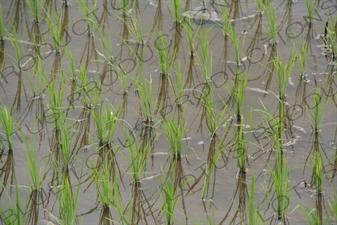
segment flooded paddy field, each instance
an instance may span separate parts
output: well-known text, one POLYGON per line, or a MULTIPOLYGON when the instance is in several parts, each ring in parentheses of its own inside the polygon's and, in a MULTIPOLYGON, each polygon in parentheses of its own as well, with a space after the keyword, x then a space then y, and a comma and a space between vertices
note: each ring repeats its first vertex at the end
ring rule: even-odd
POLYGON ((74 1, 2 0, 0 13, 0 224, 242 224, 337 224, 337 44, 337 2, 325 1, 208 0, 202 1, 190 0, 120 0, 74 1))

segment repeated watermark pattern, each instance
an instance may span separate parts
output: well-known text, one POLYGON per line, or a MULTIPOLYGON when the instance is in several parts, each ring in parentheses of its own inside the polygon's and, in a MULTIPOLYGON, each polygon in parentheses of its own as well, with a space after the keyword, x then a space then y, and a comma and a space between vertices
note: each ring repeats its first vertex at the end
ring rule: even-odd
MULTIPOLYGON (((160 109, 160 113, 163 119, 168 115, 173 112, 175 107, 187 104, 196 105, 196 101, 206 97, 210 94, 211 88, 219 89, 225 85, 229 79, 227 72, 222 71, 212 74, 209 82, 197 84, 192 91, 192 95, 188 94, 184 94, 174 100, 176 105, 167 105, 160 109), (216 82, 217 77, 221 78, 222 82, 216 82)), ((45 57, 38 52, 38 56, 29 53, 18 59, 16 66, 8 66, 1 71, 0 82, 9 84, 8 77, 14 75, 19 78, 21 70, 23 73, 33 68, 37 60, 34 58, 38 57, 43 61, 53 54, 51 50, 45 57)), ((317 96, 320 102, 325 98, 330 98, 336 100, 337 93, 332 90, 327 91, 321 87, 321 95, 313 92, 302 99, 306 106, 295 104, 287 107, 286 118, 292 122, 302 117, 306 108, 312 110, 319 106, 316 104, 310 104, 313 97, 317 96), (297 111, 295 115, 289 112, 297 111)), ((320 12, 315 9, 316 18, 303 17, 304 22, 294 22, 286 27, 284 34, 278 32, 278 36, 285 46, 287 43, 283 35, 290 39, 294 39, 300 37, 312 21, 323 22, 320 12), (300 30, 295 34, 293 30, 300 30)), ((80 98, 83 94, 90 98, 90 93, 95 90, 100 90, 98 82, 92 81, 70 95, 66 98, 71 104, 80 98)), ((124 147, 128 147, 137 141, 137 133, 142 134, 145 129, 141 121, 132 130, 127 123, 125 126, 131 136, 132 142, 124 140, 119 137, 111 142, 117 142, 124 147)), ((258 143, 261 137, 266 137, 270 132, 276 126, 277 116, 266 122, 266 126, 260 126, 252 130, 252 135, 258 143)), ((72 24, 71 29, 74 35, 79 36, 89 33, 89 29, 81 30, 81 23, 85 24, 90 16, 94 16, 98 23, 102 23, 96 13, 99 7, 88 14, 82 19, 76 21, 72 24)), ((181 191, 189 191, 189 187, 193 186, 198 180, 196 176, 192 174, 188 174, 183 176, 179 182, 181 191)), ((336 14, 337 10, 337 5, 328 0, 321 4, 321 8, 325 16, 331 16, 336 14)), ((5 220, 13 221, 8 224, 14 224, 17 220, 17 216, 13 210, 9 209, 0 215, 0 222, 5 224, 5 220)), ((59 119, 54 112, 53 107, 44 111, 43 115, 47 123, 53 124, 59 119)), ((118 67, 123 71, 122 64, 128 62, 132 63, 131 68, 124 72, 127 74, 131 73, 136 67, 137 63, 134 58, 126 58, 118 62, 118 67)), ((168 45, 160 48, 157 43, 163 37, 171 38, 171 34, 163 34, 154 39, 154 46, 159 51, 163 51, 171 47, 172 43, 172 38, 168 45)), ((9 151, 5 143, 9 142, 4 135, 0 135, 0 156, 6 156, 9 151)), ((224 0, 224 4, 220 4, 213 1, 211 5, 212 9, 220 15, 225 7, 229 7, 229 2, 224 0)), ((36 123, 38 126, 37 131, 32 130, 26 123, 24 126, 31 135, 39 134, 43 129, 44 124, 38 117, 36 123)), ((334 179, 336 174, 332 175, 335 171, 331 164, 325 166, 323 171, 326 179, 334 179), (327 167, 332 167, 329 171, 327 167)), ((278 196, 272 200, 272 207, 276 212, 277 208, 274 205, 282 198, 286 208, 290 205, 290 199, 286 196, 278 196)), ((101 156, 97 153, 93 153, 84 160, 86 167, 90 170, 95 169, 92 165, 92 158, 100 158, 101 156)), ((249 64, 256 64, 263 61, 265 54, 263 49, 258 47, 250 50, 249 55, 256 51, 262 51, 262 56, 258 61, 248 58, 249 64)), ((89 173, 78 174, 72 164, 69 169, 72 174, 80 183, 89 173)), ((223 165, 214 164, 215 169, 221 169, 226 167, 229 157, 222 150, 221 155, 223 165)), ((111 83, 100 83, 106 86, 111 86, 119 79, 116 70, 107 70, 100 77, 105 77, 105 73, 113 73, 115 76, 111 83)), ((35 198, 30 199, 37 205, 43 204, 43 199, 47 199, 48 194, 43 187, 38 191, 43 198, 39 198, 40 201, 35 202, 35 198)), ((150 45, 145 45, 151 54, 147 59, 141 58, 136 51, 135 55, 141 62, 148 62, 155 56, 150 45)), ((146 215, 150 215, 159 210, 152 211, 145 200, 141 206, 146 215)), ((55 195, 62 191, 62 187, 57 189, 51 183, 47 183, 48 189, 55 195)), ((206 162, 194 169, 194 171, 200 171, 207 176, 206 167, 208 166, 206 162)), ((117 7, 115 1, 111 1, 111 7, 115 10, 122 10, 129 4, 128 0, 125 5, 117 7)), ((22 144, 23 142, 19 131, 24 127, 18 127, 10 136, 15 135, 22 144)), ((202 20, 193 18, 194 23, 200 26, 206 25, 209 20, 202 20)), ((68 31, 65 31, 68 41, 59 47, 66 47, 73 40, 68 31)), ((301 196, 296 188, 302 184, 302 181, 288 190, 289 191, 294 190, 297 196, 301 199, 301 196)), ((245 61, 241 59, 240 66, 241 69, 240 74, 244 73, 248 67, 245 65, 245 61)), ((30 211, 25 211, 17 205, 18 211, 24 216, 30 213, 30 211)), ((102 9, 110 16, 113 16, 105 4, 102 9)), ((185 23, 186 18, 183 18, 180 24, 176 24, 170 31, 175 30, 181 23, 185 23)), ((46 46, 53 50, 53 45, 49 43, 44 43, 39 46, 46 46)), ((239 74, 228 65, 228 69, 235 76, 239 74)), ((165 192, 164 187, 159 187, 159 193, 165 192)), ((332 80, 333 85, 337 88, 336 80, 332 80)), ((261 44, 269 43, 270 39, 268 39, 261 44)), ((170 200, 178 198, 182 193, 181 193, 170 200)), ((212 12, 207 9, 210 18, 212 12)), ((264 221, 267 221, 273 217, 269 217, 264 221)), ((183 38, 182 34, 178 33, 181 38, 183 38)), ((205 9, 201 11, 205 14, 205 9)), ((240 156, 230 156, 235 158, 240 156)), ((195 18, 198 13, 196 11, 195 18)), ((65 109, 62 113, 66 113, 65 109)))

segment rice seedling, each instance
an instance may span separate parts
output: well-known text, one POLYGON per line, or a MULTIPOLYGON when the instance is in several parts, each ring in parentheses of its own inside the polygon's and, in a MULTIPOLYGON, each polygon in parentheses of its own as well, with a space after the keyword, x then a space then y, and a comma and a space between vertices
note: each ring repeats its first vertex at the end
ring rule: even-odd
MULTIPOLYGON (((115 70, 109 70, 107 71, 112 71, 117 74, 117 77, 122 87, 121 93, 122 91, 122 95, 126 96, 128 94, 128 90, 130 86, 128 86, 128 76, 127 76, 130 71, 126 71, 127 67, 127 65, 124 69, 122 63, 127 60, 130 60, 128 59, 121 61, 119 61, 117 66, 113 63, 115 62, 113 60, 112 62, 113 56, 109 55, 107 56, 100 52, 96 49, 96 52, 102 57, 103 57, 105 63, 109 66, 115 70)), ((110 86, 115 83, 115 81, 109 85, 105 85, 102 81, 102 80, 105 76, 101 78, 101 83, 102 83, 106 86, 110 86)), ((131 60, 134 67, 135 65, 133 60, 131 60)), ((112 53, 110 50, 108 54, 112 53)), ((119 93, 117 92, 115 93, 119 95, 119 93)), ((118 60, 117 58, 115 61, 118 60)), ((106 73, 105 71, 104 75, 106 73)))
POLYGON ((103 209, 108 208, 112 205, 114 197, 113 196, 114 192, 112 188, 111 187, 113 186, 112 182, 114 179, 114 177, 110 178, 110 168, 111 162, 108 160, 104 160, 99 169, 93 165, 93 179, 96 186, 97 191, 98 195, 98 199, 103 209))
POLYGON ((171 155, 172 155, 174 159, 180 159, 182 155, 182 146, 183 138, 185 138, 187 133, 186 127, 186 123, 182 115, 179 119, 178 122, 175 122, 174 119, 169 116, 167 116, 163 122, 163 124, 165 131, 164 135, 169 143, 171 155))
POLYGON ((38 0, 27 0, 28 5, 31 11, 31 13, 33 18, 36 23, 39 23, 40 13, 42 5, 42 1, 38 0))
MULTIPOLYGON (((56 52, 56 54, 60 53, 60 48, 67 45, 69 42, 68 40, 64 40, 67 42, 65 42, 62 40, 64 32, 65 32, 65 28, 63 25, 62 20, 62 16, 58 13, 57 12, 55 8, 54 9, 53 11, 55 15, 54 18, 49 14, 46 10, 44 11, 46 15, 45 21, 46 21, 52 37, 54 44, 54 49, 56 52)), ((67 32, 67 37, 68 39, 69 35, 67 32)))
POLYGON ((113 140, 118 122, 117 121, 119 117, 120 113, 120 110, 116 110, 107 100, 103 102, 102 102, 101 106, 94 109, 93 114, 94 119, 96 126, 97 134, 99 141, 99 146, 102 147, 111 143, 111 140, 113 140))
MULTIPOLYGON (((133 182, 136 187, 140 187, 142 178, 144 175, 147 162, 147 160, 149 157, 151 153, 152 152, 145 148, 142 152, 139 146, 138 141, 135 141, 135 143, 128 146, 129 153, 131 162, 130 167, 131 165, 131 172, 133 180, 133 182)), ((130 134, 126 133, 127 139, 127 140, 130 144, 132 140, 130 134)))
POLYGON ((78 80, 81 82, 77 85, 79 88, 79 90, 74 90, 79 93, 80 93, 80 100, 85 109, 93 109, 98 106, 97 105, 100 99, 101 89, 101 87, 97 86, 98 81, 94 80, 89 80, 88 78, 87 71, 85 67, 80 66, 80 68, 78 72, 78 80))
POLYGON ((50 100, 48 106, 48 110, 45 111, 46 117, 48 117, 48 123, 53 124, 55 125, 54 130, 55 132, 59 132, 59 128, 61 127, 64 122, 65 117, 64 119, 62 116, 63 112, 62 111, 63 108, 62 103, 64 98, 65 78, 64 74, 61 74, 58 88, 54 86, 54 82, 49 82, 43 75, 42 78, 44 80, 50 93, 49 92, 50 96, 49 98, 50 100), (48 111, 51 111, 52 115, 49 115, 48 111))
POLYGON ((16 58, 12 57, 10 57, 14 60, 13 65, 17 65, 20 73, 22 70, 26 70, 30 69, 32 65, 28 64, 34 59, 31 57, 29 57, 27 61, 23 61, 23 59, 22 62, 14 61, 17 60, 22 59, 22 56, 24 55, 25 51, 23 44, 23 42, 18 39, 18 36, 16 31, 14 29, 11 33, 7 30, 6 29, 8 38, 9 39, 14 49, 16 58), (21 45, 18 44, 21 43, 21 45), (26 66, 27 64, 28 66, 26 66), (28 67, 28 69, 26 68, 28 67))
POLYGON ((217 103, 215 98, 214 93, 213 87, 209 84, 207 84, 209 89, 210 89, 208 94, 202 98, 203 107, 203 111, 202 118, 200 119, 206 118, 206 125, 209 129, 211 138, 213 138, 217 136, 217 131, 219 128, 219 124, 217 120, 218 115, 222 120, 222 118, 220 117, 224 116, 225 109, 223 110, 222 111, 221 116, 217 111, 217 103))
POLYGON ((1 106, 0 109, 0 122, 2 126, 3 130, 4 139, 0 139, 1 142, 3 146, 8 145, 8 154, 13 154, 14 148, 13 135, 14 135, 16 131, 15 124, 16 126, 16 122, 12 114, 9 109, 5 106, 1 106), (4 145, 4 141, 8 143, 4 145))
POLYGON ((1 182, 0 181, 0 186, 4 191, 7 197, 8 202, 7 206, 7 210, 5 207, 5 210, 3 204, 0 204, 0 222, 5 225, 10 224, 24 224, 27 222, 26 221, 23 214, 24 210, 26 210, 26 206, 24 207, 22 206, 21 201, 20 193, 16 178, 15 179, 15 185, 13 185, 15 188, 15 197, 13 198, 12 194, 8 192, 3 183, 1 182))
MULTIPOLYGON (((277 220, 281 221, 286 219, 286 211, 289 205, 290 198, 291 196, 291 192, 287 191, 289 188, 289 176, 290 172, 287 166, 286 156, 282 148, 284 147, 278 145, 276 141, 275 152, 276 150, 276 163, 275 168, 271 172, 273 178, 275 191, 276 195, 276 206, 274 205, 275 201, 272 202, 273 206, 273 208, 276 212, 277 216, 277 220)), ((275 140, 277 140, 276 138, 280 136, 276 134, 278 132, 275 132, 274 139, 275 140)))
POLYGON ((194 57, 195 51, 196 51, 195 44, 195 40, 193 27, 191 25, 191 19, 188 17, 184 17, 184 19, 182 25, 184 29, 186 32, 189 45, 190 49, 190 54, 191 58, 194 57))
POLYGON ((244 104, 245 92, 247 84, 249 78, 249 74, 245 76, 246 77, 240 76, 243 78, 239 82, 237 89, 237 107, 236 118, 237 132, 236 139, 237 147, 236 145, 237 157, 237 163, 241 173, 246 171, 247 153, 247 149, 246 144, 247 142, 244 137, 244 125, 243 108, 244 104))
MULTIPOLYGON (((291 194, 288 190, 289 186, 289 177, 290 171, 287 166, 286 155, 286 151, 284 150, 283 141, 284 132, 283 131, 283 120, 279 119, 283 117, 277 117, 276 124, 272 124, 272 127, 269 127, 268 130, 271 133, 272 149, 275 153, 275 160, 276 160, 274 168, 270 168, 271 173, 274 183, 274 187, 276 195, 276 200, 272 202, 273 208, 277 214, 277 220, 281 221, 285 219, 287 206, 288 207, 291 194)), ((256 111, 262 114, 266 121, 271 121, 271 118, 274 118, 273 114, 270 112, 263 105, 264 109, 256 109, 256 111)), ((281 111, 279 115, 282 115, 281 111)))
MULTIPOLYGON (((246 146, 245 148, 246 142, 243 136, 243 129, 242 125, 243 119, 243 106, 246 86, 249 78, 249 75, 244 76, 240 70, 240 67, 244 58, 241 57, 240 53, 244 51, 240 51, 240 42, 239 44, 240 39, 237 35, 234 24, 229 19, 228 14, 226 10, 224 10, 223 15, 224 24, 223 25, 223 33, 228 36, 231 41, 233 45, 235 60, 234 65, 235 63, 235 72, 231 71, 235 74, 234 86, 229 99, 231 100, 235 100, 237 107, 236 117, 237 119, 237 134, 236 139, 237 138, 236 142, 237 144, 236 148, 238 157, 237 158, 237 162, 241 172, 244 172, 246 169, 246 159, 247 161, 246 146)), ((243 49, 244 44, 245 40, 245 35, 244 35, 241 48, 243 49)))
MULTIPOLYGON (((33 67, 34 61, 34 57, 31 55, 25 55, 24 57, 25 52, 24 45, 23 45, 25 42, 21 40, 18 40, 18 36, 16 30, 14 30, 10 32, 6 30, 8 38, 10 41, 14 49, 15 54, 15 58, 14 56, 10 56, 10 57, 13 61, 12 62, 15 67, 13 72, 18 76, 18 82, 16 95, 12 104, 11 112, 15 107, 15 111, 20 111, 21 106, 21 102, 22 86, 25 93, 25 88, 24 86, 22 73, 26 71, 33 67)), ((25 94, 27 102, 28 101, 26 92, 25 94)))
POLYGON ((0 4, 0 41, 2 42, 4 41, 4 37, 5 31, 6 30, 4 25, 3 18, 2 6, 0 4))
MULTIPOLYGON (((59 207, 59 216, 58 223, 63 225, 70 224, 78 224, 77 214, 79 205, 80 185, 77 186, 77 190, 74 196, 72 189, 72 185, 70 183, 69 179, 68 179, 64 177, 62 184, 62 185, 56 187, 56 191, 58 192, 57 197, 57 199, 59 207)), ((54 215, 54 219, 57 218, 54 215)))
POLYGON ((96 23, 97 19, 95 18, 95 14, 91 12, 98 10, 97 3, 98 2, 94 2, 93 7, 93 9, 89 9, 87 1, 83 0, 78 0, 79 3, 78 6, 83 12, 85 16, 85 20, 87 28, 86 32, 87 32, 89 37, 92 36, 94 36, 95 32, 95 29, 99 27, 100 26, 96 23))
POLYGON ((254 172, 252 174, 251 183, 251 187, 249 192, 248 205, 248 219, 249 223, 247 224, 266 224, 266 222, 263 218, 258 208, 256 208, 255 203, 255 198, 256 184, 254 172))
POLYGON ((119 0, 119 7, 115 7, 116 3, 114 3, 118 0, 113 0, 113 3, 110 3, 113 5, 113 9, 117 10, 121 10, 122 12, 123 19, 124 18, 126 18, 128 14, 132 11, 132 8, 128 9, 129 0, 119 0))
MULTIPOLYGON (((139 19, 136 16, 130 15, 130 23, 126 23, 129 28, 129 30, 133 38, 134 39, 124 40, 131 51, 129 44, 134 44, 138 45, 143 46, 147 44, 147 41, 143 38, 147 35, 145 35, 143 30, 144 30, 143 25, 139 19)), ((122 20, 123 20, 123 18, 119 18, 122 20)))
POLYGON ((313 165, 314 163, 314 177, 316 189, 317 194, 320 195, 323 193, 323 186, 324 182, 323 177, 323 160, 320 152, 317 148, 314 154, 313 165))
POLYGON ((307 56, 308 44, 306 40, 301 39, 301 51, 297 54, 296 59, 298 63, 300 71, 300 76, 304 76, 305 74, 306 69, 307 65, 307 56))
MULTIPOLYGON (((174 224, 175 216, 175 210, 177 203, 178 199, 179 198, 175 197, 181 195, 181 190, 177 190, 174 185, 175 181, 174 170, 175 166, 174 166, 176 162, 173 159, 171 162, 170 168, 166 176, 167 177, 161 177, 161 189, 162 189, 160 193, 163 204, 160 210, 164 213, 165 217, 165 224, 170 225, 174 224)), ((163 170, 162 168, 161 171, 163 170)))
POLYGON ((315 208, 311 209, 311 210, 306 207, 303 205, 299 205, 299 209, 300 208, 302 212, 305 217, 307 224, 312 225, 322 224, 320 219, 321 218, 317 217, 317 209, 315 208))
POLYGON ((147 81, 144 77, 140 78, 135 78, 131 77, 136 86, 136 93, 138 96, 140 108, 139 109, 140 116, 145 123, 147 125, 151 125, 154 121, 154 117, 156 109, 156 102, 154 99, 153 88, 152 77, 148 80, 147 81))
POLYGON ((333 194, 332 198, 328 200, 328 204, 331 211, 329 217, 328 217, 331 222, 333 219, 336 224, 337 220, 337 192, 336 187, 333 187, 333 194))
POLYGON ((34 64, 34 73, 33 78, 31 78, 27 79, 33 93, 32 94, 32 98, 33 100, 38 99, 42 99, 44 95, 45 84, 45 80, 47 80, 44 68, 43 63, 40 56, 35 56, 34 59, 35 63, 34 64), (42 76, 46 78, 41 79, 42 76))
POLYGON ((28 140, 25 134, 21 131, 20 133, 24 143, 25 147, 25 153, 27 161, 28 172, 26 175, 29 185, 24 187, 30 188, 29 194, 26 199, 25 207, 26 213, 26 224, 36 224, 38 221, 38 216, 39 206, 41 203, 44 208, 44 202, 47 196, 43 189, 43 181, 45 178, 44 169, 44 165, 38 164, 37 150, 34 139, 28 140))
MULTIPOLYGON (((234 102, 238 102, 238 100, 236 94, 238 91, 240 84, 238 84, 246 79, 243 76, 242 72, 240 68, 242 64, 242 62, 247 58, 241 56, 241 52, 244 52, 243 49, 244 44, 246 36, 244 32, 244 34, 240 51, 240 37, 238 37, 234 24, 230 21, 228 15, 227 10, 224 10, 223 15, 224 23, 223 27, 223 31, 224 35, 230 39, 233 45, 235 59, 234 63, 235 67, 235 71, 232 71, 233 74, 235 74, 235 78, 233 88, 230 94, 229 101, 230 103, 234 102)), ((229 61, 226 62, 229 63, 229 61)))
MULTIPOLYGON (((1 180, 0 184, 5 187, 9 186, 10 187, 10 191, 12 194, 12 187, 14 186, 15 182, 15 175, 14 156, 13 151, 9 152, 8 149, 8 145, 7 141, 4 136, 0 132, 0 143, 1 151, 0 160, 2 164, 0 170, 0 176, 1 180), (5 157, 3 156, 8 156, 4 160, 5 157)), ((1 198, 3 194, 6 190, 5 188, 1 188, 0 191, 0 196, 1 198)))
POLYGON ((168 35, 164 35, 161 29, 159 29, 158 33, 158 37, 155 42, 155 46, 157 50, 158 56, 159 61, 161 70, 160 73, 163 76, 167 76, 169 75, 168 72, 170 66, 169 53, 169 46, 171 45, 167 46, 167 45, 164 37, 168 35))
MULTIPOLYGON (((112 189, 113 191, 113 206, 117 212, 119 217, 120 218, 120 223, 123 225, 129 225, 130 223, 130 216, 128 220, 125 219, 125 211, 123 207, 123 201, 122 201, 120 189, 118 181, 116 176, 114 176, 112 189)), ((115 220, 112 221, 115 222, 119 222, 119 221, 115 220)))
MULTIPOLYGON (((215 179, 216 167, 217 164, 222 155, 221 156, 222 151, 226 145, 224 145, 224 142, 227 136, 226 132, 222 137, 220 141, 217 144, 216 141, 218 139, 213 138, 210 144, 207 159, 205 172, 204 170, 204 182, 202 187, 201 196, 201 200, 204 201, 208 201, 207 196, 209 189, 209 185, 211 180, 211 176, 214 175, 214 179, 215 179)), ((214 193, 210 196, 210 200, 212 197, 213 199, 214 193)), ((214 191, 214 187, 213 186, 213 191, 214 191)))
MULTIPOLYGON (((209 208, 211 212, 209 213, 207 213, 207 225, 217 224, 217 223, 214 211, 214 206, 212 202, 210 200, 209 205, 209 207, 207 208, 209 208), (209 215, 210 214, 212 215, 209 215)), ((205 203, 203 203, 204 205, 205 208, 205 203)))
POLYGON ((281 142, 285 139, 282 139, 283 132, 284 130, 285 118, 285 109, 288 103, 287 104, 286 97, 287 89, 294 65, 295 61, 296 54, 295 53, 295 45, 293 49, 289 58, 288 63, 284 64, 280 55, 278 53, 274 61, 275 67, 277 71, 277 79, 278 91, 279 107, 278 109, 279 113, 278 120, 277 125, 278 123, 278 129, 277 133, 279 134, 281 138, 278 142, 280 142, 279 145, 281 148, 283 144, 281 142))
POLYGON ((261 16, 263 13, 266 9, 265 0, 254 0, 255 3, 257 8, 260 13, 261 16))
POLYGON ((205 32, 201 29, 200 28, 200 32, 198 36, 199 43, 201 46, 201 57, 197 57, 199 67, 202 72, 204 78, 206 82, 209 82, 211 80, 212 72, 212 66, 213 68, 212 61, 212 56, 210 52, 209 51, 210 47, 209 46, 209 42, 208 38, 209 34, 212 29, 212 27, 205 32))
POLYGON ((312 1, 313 0, 305 0, 305 4, 307 9, 308 15, 309 16, 305 18, 308 20, 309 27, 313 26, 312 25, 312 22, 314 18, 315 10, 316 10, 314 5, 312 1))
POLYGON ((101 52, 96 49, 95 50, 97 54, 103 58, 103 60, 98 60, 96 61, 100 63, 104 63, 104 65, 103 72, 100 78, 101 79, 100 84, 101 85, 108 86, 111 88, 116 81, 117 81, 117 76, 115 80, 113 77, 115 73, 113 62, 114 57, 113 54, 113 40, 111 35, 112 34, 108 32, 106 35, 101 29, 98 29, 100 42, 102 47, 102 52, 101 52), (104 80, 108 80, 112 82, 109 82, 104 80))
POLYGON ((179 0, 174 0, 173 2, 174 18, 173 18, 176 24, 178 25, 180 23, 181 19, 181 15, 180 11, 181 1, 179 0))
POLYGON ((37 154, 37 149, 35 145, 35 141, 33 140, 28 140, 25 134, 21 131, 21 136, 23 140, 25 147, 25 152, 27 165, 29 173, 27 174, 26 174, 29 184, 29 188, 33 191, 40 191, 43 185, 44 175, 44 166, 43 164, 39 166, 37 154))
POLYGON ((237 31, 236 33, 234 24, 232 24, 229 18, 229 14, 228 13, 225 9, 222 15, 223 15, 224 24, 223 25, 223 31, 224 35, 229 37, 232 42, 233 47, 234 51, 235 60, 236 68, 236 72, 240 71, 239 70, 240 62, 241 62, 240 55, 239 42, 239 38, 237 35, 237 31))
POLYGON ((323 192, 323 160, 321 156, 321 151, 322 149, 321 144, 319 139, 320 127, 323 117, 326 111, 330 101, 329 100, 331 99, 327 99, 324 106, 323 103, 321 89, 317 88, 316 87, 316 92, 312 95, 313 97, 314 108, 309 110, 308 110, 313 124, 312 127, 312 135, 314 139, 312 150, 314 150, 313 161, 313 176, 314 182, 316 189, 317 195, 321 195, 323 192))
POLYGON ((274 6, 272 5, 272 1, 268 1, 266 8, 266 9, 268 20, 269 27, 271 39, 270 44, 272 46, 276 46, 277 42, 278 32, 277 16, 276 15, 274 6))
MULTIPOLYGON (((320 131, 320 126, 322 122, 322 121, 330 102, 330 98, 327 97, 327 98, 324 104, 322 98, 323 94, 320 88, 316 87, 315 90, 316 92, 310 95, 311 97, 312 95, 312 103, 313 103, 312 107, 308 103, 307 105, 309 109, 310 110, 308 110, 311 117, 312 123, 313 132, 314 134, 318 134, 320 131)), ((309 102, 310 98, 307 98, 307 103, 309 102)))

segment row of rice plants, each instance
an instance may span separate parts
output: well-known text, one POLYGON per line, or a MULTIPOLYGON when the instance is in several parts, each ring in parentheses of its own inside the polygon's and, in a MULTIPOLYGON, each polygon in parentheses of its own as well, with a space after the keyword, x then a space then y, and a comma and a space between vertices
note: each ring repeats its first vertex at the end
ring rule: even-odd
POLYGON ((241 50, 240 47, 240 40, 235 29, 235 25, 229 20, 228 10, 224 10, 222 15, 224 20, 223 31, 225 35, 229 37, 233 45, 233 49, 235 58, 235 78, 233 88, 231 91, 229 100, 236 105, 236 123, 237 129, 235 137, 237 159, 237 163, 240 173, 244 173, 247 168, 247 141, 244 136, 243 132, 245 120, 244 117, 243 110, 245 95, 246 86, 249 78, 249 74, 243 74, 240 68, 241 64, 245 57, 242 56, 242 49, 244 45, 245 41, 245 33, 241 45, 241 50))

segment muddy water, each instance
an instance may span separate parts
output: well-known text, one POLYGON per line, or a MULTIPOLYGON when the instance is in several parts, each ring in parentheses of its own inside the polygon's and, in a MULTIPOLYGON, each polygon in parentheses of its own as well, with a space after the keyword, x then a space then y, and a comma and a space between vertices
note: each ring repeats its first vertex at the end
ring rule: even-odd
MULTIPOLYGON (((277 46, 273 49, 269 42, 269 28, 267 15, 250 17, 258 12, 254 3, 246 1, 229 1, 228 6, 213 5, 219 12, 229 7, 230 19, 234 20, 235 30, 239 39, 240 58, 253 57, 243 61, 239 69, 242 74, 249 74, 243 111, 246 125, 251 125, 245 134, 248 142, 247 173, 239 174, 234 146, 236 131, 230 118, 236 113, 236 105, 229 101, 236 75, 234 49, 230 39, 223 34, 221 22, 203 21, 192 19, 197 55, 191 59, 187 33, 174 26, 171 1, 133 1, 134 7, 124 19, 121 8, 110 1, 98 1, 96 10, 93 2, 88 2, 88 12, 83 12, 79 3, 73 1, 69 7, 64 7, 61 2, 45 1, 45 9, 53 14, 58 13, 66 30, 59 54, 50 51, 55 44, 44 13, 38 24, 32 19, 28 5, 22 1, 1 2, 5 27, 12 33, 16 31, 18 38, 11 43, 8 33, 3 43, 2 76, 0 91, 1 105, 12 109, 15 120, 29 141, 34 141, 38 154, 37 163, 44 171, 42 198, 37 203, 37 216, 32 223, 45 224, 54 216, 62 217, 57 199, 60 195, 53 188, 56 170, 50 163, 54 122, 49 108, 52 103, 49 90, 43 91, 44 97, 33 101, 32 93, 37 90, 34 85, 41 81, 40 73, 34 72, 35 62, 26 63, 21 79, 11 71, 28 60, 33 48, 32 43, 42 44, 40 48, 44 73, 49 79, 53 70, 57 88, 64 87, 64 96, 62 100, 63 114, 68 118, 69 132, 80 138, 72 140, 72 148, 76 149, 70 168, 70 179, 74 191, 80 187, 77 215, 79 224, 103 224, 122 223, 113 202, 109 208, 111 221, 102 219, 103 210, 97 197, 97 188, 92 182, 92 168, 88 162, 99 163, 97 130, 92 116, 87 118, 80 97, 72 87, 72 63, 65 53, 68 49, 71 53, 75 69, 84 68, 92 89, 99 83, 101 77, 108 74, 101 54, 114 56, 116 68, 120 63, 129 76, 152 79, 153 92, 151 106, 155 110, 155 104, 160 102, 157 113, 153 113, 154 127, 150 136, 155 139, 151 155, 147 160, 142 176, 141 189, 132 184, 132 170, 130 166, 130 154, 124 144, 125 136, 122 129, 130 129, 125 123, 120 123, 112 141, 115 159, 111 168, 117 169, 116 178, 120 187, 123 210, 130 212, 129 203, 136 199, 137 211, 141 216, 133 223, 144 224, 165 224, 165 220, 162 182, 170 176, 169 170, 173 164, 174 179, 188 183, 182 188, 176 187, 175 224, 186 224, 205 223, 214 215, 211 224, 248 224, 248 203, 253 174, 256 182, 255 205, 267 223, 278 224, 274 216, 277 199, 271 174, 276 160, 270 141, 263 132, 269 125, 257 110, 265 107, 276 116, 278 112, 276 69, 271 66, 273 57, 278 52, 286 64, 293 49, 298 50, 302 39, 308 41, 307 65, 305 70, 307 77, 301 79, 298 63, 295 63, 286 93, 288 126, 285 132, 285 143, 296 138, 296 142, 286 145, 291 197, 287 201, 285 224, 307 224, 306 217, 296 206, 302 205, 310 209, 318 208, 318 215, 327 222, 330 211, 328 204, 336 189, 337 178, 324 179, 323 195, 315 196, 315 188, 303 187, 303 181, 311 184, 313 180, 313 166, 314 138, 310 113, 315 107, 310 96, 316 87, 324 89, 322 104, 329 100, 321 122, 319 139, 325 177, 332 176, 335 165, 337 122, 336 98, 337 84, 334 65, 330 65, 331 58, 321 55, 322 39, 314 39, 318 35, 322 34, 329 14, 336 16, 334 3, 327 1, 317 3, 315 21, 310 29, 303 17, 307 16, 306 4, 301 2, 290 4, 286 1, 273 2, 280 28, 277 46), (182 144, 182 158, 176 161, 170 154, 170 146, 165 137, 164 118, 180 116, 179 100, 185 108, 184 115, 187 132, 182 144), (217 135, 212 139, 200 97, 203 93, 214 95, 217 131, 217 135), (203 72, 202 47, 197 35, 205 36, 208 31, 208 54, 212 59, 212 89, 207 89, 203 72), (172 62, 168 76, 162 76, 158 53, 158 29, 162 29, 172 62), (210 176, 207 194, 201 199, 208 159, 229 129, 215 170, 210 176), (139 21, 139 29, 146 43, 144 57, 138 57, 134 52, 142 46, 131 43, 139 37, 131 28, 133 19, 139 21), (85 22, 89 16, 97 25, 92 36, 87 34, 85 22), (18 43, 22 48, 21 58, 15 54, 13 43, 18 43), (43 126, 37 127, 38 116, 44 116, 43 126), (141 58, 143 62, 142 68, 136 64, 141 58), (182 76, 182 81, 177 78, 177 70, 182 76), (33 39, 39 32, 41 40, 33 39), (247 115, 252 109, 252 121, 247 115), (129 40, 130 48, 123 41, 129 40), (63 82, 61 76, 66 78, 63 82)), ((9 194, 1 190, 1 206, 4 212, 9 208, 9 198, 14 199, 13 188, 16 178, 23 212, 28 219, 32 212, 29 207, 24 208, 25 199, 30 193, 28 179, 29 173, 20 132, 13 135, 14 149, 13 157, 3 154, 1 158, 1 180, 9 194)), ((127 95, 122 92, 121 76, 111 73, 99 86, 101 99, 106 99, 116 108, 124 109, 120 117, 134 128, 135 140, 140 144, 144 139, 142 120, 135 82, 127 76, 127 95)), ((182 1, 179 13, 201 6, 199 1, 182 1)), ((131 0, 126 6, 131 7, 131 0)))

